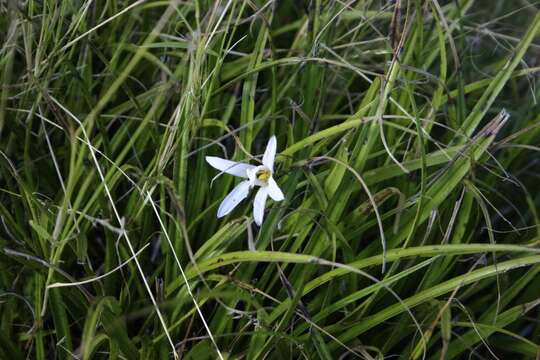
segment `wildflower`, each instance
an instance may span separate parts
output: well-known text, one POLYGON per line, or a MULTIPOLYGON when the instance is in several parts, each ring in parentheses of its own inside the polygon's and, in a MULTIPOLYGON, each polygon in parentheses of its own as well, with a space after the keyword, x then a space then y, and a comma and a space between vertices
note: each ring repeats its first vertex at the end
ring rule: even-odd
POLYGON ((265 150, 262 161, 262 165, 257 166, 240 162, 236 162, 216 157, 207 156, 206 161, 213 167, 220 171, 235 176, 247 179, 238 184, 225 198, 220 205, 218 210, 217 217, 220 218, 228 214, 243 200, 248 196, 250 190, 256 186, 260 187, 254 198, 253 209, 253 215, 256 224, 260 226, 263 221, 265 205, 268 195, 275 201, 282 201, 284 196, 281 190, 273 178, 273 169, 277 146, 276 137, 272 136, 269 141, 265 150))

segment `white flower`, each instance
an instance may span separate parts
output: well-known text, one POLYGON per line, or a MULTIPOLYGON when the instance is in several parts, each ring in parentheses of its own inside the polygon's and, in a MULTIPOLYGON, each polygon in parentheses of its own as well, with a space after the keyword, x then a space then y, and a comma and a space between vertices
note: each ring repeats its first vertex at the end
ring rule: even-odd
POLYGON ((268 195, 275 201, 282 201, 284 196, 281 190, 273 178, 273 168, 277 145, 275 136, 272 136, 268 143, 262 159, 262 165, 258 166, 228 160, 216 157, 207 156, 206 161, 213 167, 222 172, 247 179, 238 184, 225 198, 220 205, 218 210, 217 217, 220 218, 228 214, 243 200, 248 196, 250 189, 259 186, 260 188, 255 196, 253 212, 255 223, 260 226, 263 221, 265 205, 268 195))

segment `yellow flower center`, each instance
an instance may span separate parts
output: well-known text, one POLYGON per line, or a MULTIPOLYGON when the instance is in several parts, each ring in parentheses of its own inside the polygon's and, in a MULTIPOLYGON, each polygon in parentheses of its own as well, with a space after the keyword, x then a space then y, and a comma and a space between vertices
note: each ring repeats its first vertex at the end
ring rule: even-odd
POLYGON ((264 169, 257 171, 256 176, 258 180, 265 182, 271 177, 271 171, 268 169, 264 169))

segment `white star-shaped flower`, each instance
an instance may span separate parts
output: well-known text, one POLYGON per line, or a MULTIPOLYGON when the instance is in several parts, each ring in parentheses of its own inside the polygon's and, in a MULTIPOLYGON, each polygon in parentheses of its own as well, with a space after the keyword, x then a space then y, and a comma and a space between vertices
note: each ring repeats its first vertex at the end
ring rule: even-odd
POLYGON ((260 187, 254 199, 253 212, 255 223, 260 226, 263 221, 265 205, 268 195, 275 201, 282 201, 284 197, 283 193, 273 178, 273 169, 277 146, 276 137, 272 136, 268 143, 262 159, 262 165, 256 166, 244 163, 231 161, 217 157, 207 156, 206 161, 213 167, 222 172, 247 179, 239 183, 225 198, 220 205, 218 210, 217 217, 220 218, 228 214, 243 200, 248 196, 250 189, 256 186, 260 187))

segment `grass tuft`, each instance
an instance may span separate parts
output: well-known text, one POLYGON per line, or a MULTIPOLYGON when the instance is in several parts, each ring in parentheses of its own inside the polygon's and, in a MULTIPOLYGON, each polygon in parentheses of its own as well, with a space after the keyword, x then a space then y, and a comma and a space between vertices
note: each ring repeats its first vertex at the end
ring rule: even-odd
POLYGON ((194 0, 0 1, 0 359, 287 359, 381 359, 392 356, 407 359, 534 359, 539 357, 540 186, 539 64, 540 1, 437 0, 351 1, 194 0), (219 204, 240 181, 228 174, 220 174, 204 160, 208 155, 260 165, 268 138, 277 137, 277 156, 272 175, 285 195, 283 202, 267 201, 262 227, 253 222, 253 191, 227 216, 217 219, 219 204))

